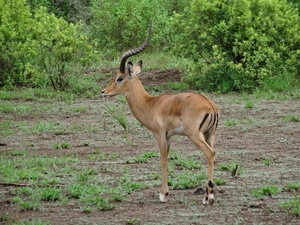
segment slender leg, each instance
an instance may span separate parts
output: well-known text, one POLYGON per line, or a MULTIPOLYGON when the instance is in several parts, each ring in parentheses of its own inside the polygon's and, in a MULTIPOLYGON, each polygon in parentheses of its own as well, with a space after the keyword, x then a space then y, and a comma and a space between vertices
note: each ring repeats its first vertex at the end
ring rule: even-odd
POLYGON ((167 174, 167 159, 170 145, 169 141, 169 137, 167 140, 165 136, 166 135, 157 135, 157 139, 160 151, 160 158, 162 174, 162 185, 161 192, 159 196, 161 202, 166 202, 166 196, 168 195, 169 191, 168 187, 167 174))
POLYGON ((203 204, 208 204, 212 205, 214 201, 213 190, 214 187, 213 180, 214 167, 215 155, 214 149, 206 142, 202 133, 201 133, 197 136, 189 136, 189 137, 194 143, 205 155, 207 159, 208 165, 208 184, 206 189, 205 196, 203 200, 203 204))

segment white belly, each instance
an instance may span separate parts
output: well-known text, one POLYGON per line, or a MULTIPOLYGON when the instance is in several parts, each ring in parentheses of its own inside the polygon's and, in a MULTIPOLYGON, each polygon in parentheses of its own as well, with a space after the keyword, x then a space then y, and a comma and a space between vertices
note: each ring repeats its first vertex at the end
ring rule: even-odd
POLYGON ((177 127, 173 129, 168 131, 167 133, 167 137, 170 137, 174 135, 184 135, 184 129, 182 124, 180 127, 177 127))

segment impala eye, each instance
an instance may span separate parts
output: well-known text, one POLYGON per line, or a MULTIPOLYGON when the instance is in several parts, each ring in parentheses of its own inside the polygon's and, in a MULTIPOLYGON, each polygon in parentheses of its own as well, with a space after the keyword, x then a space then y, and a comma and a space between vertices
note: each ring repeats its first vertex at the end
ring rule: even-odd
POLYGON ((117 80, 117 82, 122 82, 123 81, 123 77, 118 77, 117 80))

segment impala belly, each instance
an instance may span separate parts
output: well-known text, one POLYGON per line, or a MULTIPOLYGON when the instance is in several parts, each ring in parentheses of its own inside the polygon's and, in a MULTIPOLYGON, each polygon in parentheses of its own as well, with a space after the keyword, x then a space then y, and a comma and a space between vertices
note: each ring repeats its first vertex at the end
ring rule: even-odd
POLYGON ((170 130, 168 130, 166 136, 169 137, 173 136, 174 135, 184 135, 184 129, 182 121, 180 121, 180 126, 174 128, 170 130))

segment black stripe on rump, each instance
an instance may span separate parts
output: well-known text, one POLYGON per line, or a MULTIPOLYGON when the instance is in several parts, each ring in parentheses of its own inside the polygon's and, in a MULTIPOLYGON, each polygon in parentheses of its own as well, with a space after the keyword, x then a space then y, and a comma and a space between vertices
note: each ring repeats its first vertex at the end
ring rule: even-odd
POLYGON ((204 123, 209 115, 209 113, 206 113, 201 123, 200 124, 199 129, 200 131, 204 123))
POLYGON ((219 120, 219 116, 220 115, 216 114, 217 115, 216 128, 217 130, 219 120))

